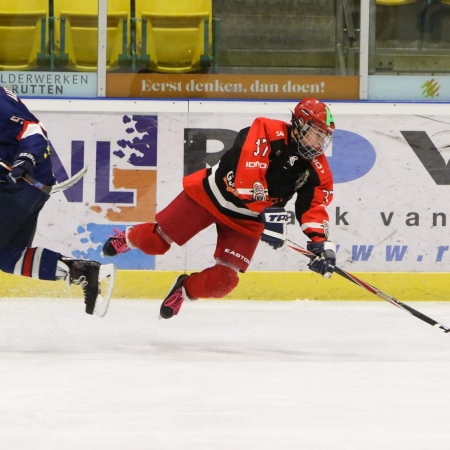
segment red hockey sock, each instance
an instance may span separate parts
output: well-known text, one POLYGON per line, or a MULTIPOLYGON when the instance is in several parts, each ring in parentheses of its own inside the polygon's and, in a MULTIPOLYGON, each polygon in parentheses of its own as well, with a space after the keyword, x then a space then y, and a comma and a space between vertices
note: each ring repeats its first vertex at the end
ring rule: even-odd
POLYGON ((145 223, 133 226, 128 233, 127 237, 134 246, 143 252, 150 255, 164 255, 170 248, 170 244, 156 231, 157 223, 145 223))
POLYGON ((222 298, 231 292, 237 285, 239 281, 239 278, 235 270, 221 264, 217 264, 198 273, 191 274, 185 281, 184 285, 186 292, 190 297, 197 298, 222 298))

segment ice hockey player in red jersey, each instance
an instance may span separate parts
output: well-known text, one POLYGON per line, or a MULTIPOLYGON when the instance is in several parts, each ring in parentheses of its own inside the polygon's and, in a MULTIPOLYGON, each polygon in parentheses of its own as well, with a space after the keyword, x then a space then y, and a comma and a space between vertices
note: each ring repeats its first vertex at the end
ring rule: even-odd
POLYGON ((217 243, 214 255, 216 264, 197 273, 179 275, 160 308, 161 317, 168 319, 177 314, 185 299, 212 298, 222 298, 231 292, 239 283, 238 272, 246 272, 260 239, 276 249, 282 246, 285 239, 286 217, 284 206, 295 195, 295 215, 303 231, 309 239, 307 249, 318 256, 309 263, 310 269, 328 278, 333 273, 336 261, 335 246, 328 238, 328 214, 326 208, 333 199, 333 179, 324 151, 330 143, 335 126, 331 112, 325 104, 314 98, 304 98, 294 109, 290 123, 266 118, 256 118, 251 126, 239 132, 231 149, 226 152, 215 167, 199 170, 183 178, 183 191, 165 208, 156 214, 156 222, 139 224, 128 228, 124 231, 115 230, 116 234, 108 239, 103 246, 104 255, 113 256, 135 248, 149 255, 162 255, 169 250, 173 242, 181 246, 206 227, 215 224, 217 231, 217 243))
POLYGON ((15 94, 7 89, 0 87, 0 162, 6 166, 0 165, 0 210, 2 217, 0 224, 0 270, 7 273, 49 281, 64 280, 69 284, 80 285, 83 291, 86 313, 102 316, 106 313, 114 276, 114 265, 101 266, 98 262, 67 257, 47 248, 32 246, 39 215, 49 197, 46 193, 24 181, 23 176, 28 175, 49 186, 55 185, 55 178, 52 171, 51 154, 50 146, 44 126, 15 94), (102 296, 99 289, 101 277, 109 277, 107 295, 102 296))

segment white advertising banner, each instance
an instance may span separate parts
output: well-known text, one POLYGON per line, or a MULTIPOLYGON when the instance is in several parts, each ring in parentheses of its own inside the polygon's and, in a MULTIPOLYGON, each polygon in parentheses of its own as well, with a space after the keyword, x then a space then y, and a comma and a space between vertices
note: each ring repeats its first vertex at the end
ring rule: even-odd
MULTIPOLYGON (((238 102, 227 102, 227 107, 221 111, 212 109, 206 101, 204 106, 195 105, 194 112, 164 112, 138 115, 122 113, 37 113, 46 126, 55 149, 54 158, 55 173, 60 182, 86 164, 89 170, 83 181, 66 192, 52 196, 41 215, 35 244, 48 246, 63 253, 105 261, 100 254, 102 244, 113 230, 137 223, 153 220, 155 212, 167 205, 181 190, 183 175, 217 162, 223 152, 230 147, 237 132, 248 125, 259 115, 287 120, 295 104, 285 103, 264 104, 261 115, 249 112, 238 102)), ((335 181, 334 200, 330 207, 330 237, 338 246, 338 266, 349 271, 425 272, 447 272, 450 268, 450 235, 448 231, 450 216, 450 170, 448 163, 450 156, 450 114, 420 116, 406 113, 384 114, 359 114, 354 105, 341 104, 333 110, 337 126, 332 147, 327 152, 335 181)), ((113 259, 119 269, 199 270, 213 263, 215 244, 215 228, 211 227, 198 235, 182 248, 174 246, 166 255, 154 258, 135 251, 113 259)), ((289 271, 306 270, 305 258, 288 248, 275 251, 261 242, 249 270, 289 271)), ((288 238, 305 247, 307 240, 296 222, 288 225, 288 238)), ((286 208, 293 212, 293 201, 286 208)))
POLYGON ((73 96, 82 97, 94 97, 97 92, 97 73, 82 72, 76 73, 67 72, 21 71, 2 71, 0 74, 0 84, 19 96, 39 97, 69 97, 73 96))

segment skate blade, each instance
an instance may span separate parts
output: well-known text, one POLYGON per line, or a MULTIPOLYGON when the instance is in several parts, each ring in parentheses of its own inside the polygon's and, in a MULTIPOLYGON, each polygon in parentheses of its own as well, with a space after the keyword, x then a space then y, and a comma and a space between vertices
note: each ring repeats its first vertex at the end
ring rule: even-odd
POLYGON ((113 291, 115 279, 116 268, 114 264, 100 265, 99 278, 100 290, 98 295, 96 301, 94 309, 94 314, 100 317, 104 317, 108 310, 113 291))

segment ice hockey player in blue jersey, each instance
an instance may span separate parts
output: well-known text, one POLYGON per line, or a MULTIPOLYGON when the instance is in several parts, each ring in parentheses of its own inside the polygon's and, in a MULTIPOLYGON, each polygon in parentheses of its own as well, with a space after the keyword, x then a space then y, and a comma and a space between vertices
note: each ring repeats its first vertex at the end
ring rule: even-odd
POLYGON ((110 294, 103 297, 100 292, 100 285, 102 266, 98 262, 67 257, 47 248, 31 247, 35 235, 39 213, 50 196, 24 181, 22 177, 27 174, 47 185, 53 186, 56 181, 52 171, 50 148, 47 133, 42 124, 16 95, 7 89, 0 87, 0 160, 12 167, 12 171, 0 166, 0 270, 7 273, 51 281, 64 280, 69 284, 80 285, 83 289, 86 313, 103 316, 106 312, 110 294))

